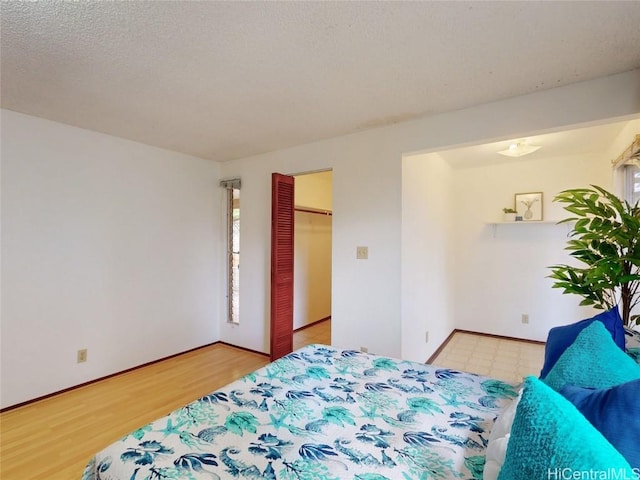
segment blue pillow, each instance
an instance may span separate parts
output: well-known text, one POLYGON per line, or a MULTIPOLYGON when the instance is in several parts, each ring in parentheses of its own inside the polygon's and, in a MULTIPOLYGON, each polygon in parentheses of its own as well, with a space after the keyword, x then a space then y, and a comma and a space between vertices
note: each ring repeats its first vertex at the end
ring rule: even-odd
POLYGON ((579 478, 571 476, 580 472, 616 472, 620 478, 635 478, 632 469, 622 456, 580 413, 570 402, 535 377, 530 376, 525 379, 522 397, 517 408, 506 453, 505 460, 497 480, 568 478, 579 478))
POLYGON ((610 333, 614 341, 619 348, 625 350, 625 333, 622 321, 617 306, 607 311, 599 314, 593 317, 573 324, 556 327, 550 329, 545 347, 545 358, 543 367, 540 376, 541 379, 545 378, 565 350, 570 346, 580 333, 583 330, 597 320, 602 323, 610 333))
POLYGON ((607 388, 633 380, 640 379, 640 365, 636 364, 628 355, 615 344, 610 335, 601 322, 594 322, 581 332, 571 346, 565 350, 552 369, 543 381, 554 389, 559 391, 567 384, 575 385, 580 387, 607 388))
POLYGON ((560 393, 575 405, 576 407, 593 426, 622 454, 632 467, 640 469, 640 379, 605 389, 591 389, 568 385, 563 388, 560 393))

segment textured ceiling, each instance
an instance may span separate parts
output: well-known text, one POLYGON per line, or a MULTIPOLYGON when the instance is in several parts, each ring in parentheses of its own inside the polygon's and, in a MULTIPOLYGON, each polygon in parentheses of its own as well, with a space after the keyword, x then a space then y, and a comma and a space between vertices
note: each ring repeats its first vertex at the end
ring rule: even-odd
POLYGON ((640 67, 640 5, 637 1, 623 2, 163 2, 146 1, 112 2, 1 2, 1 107, 210 159, 222 161, 487 102, 640 67))
MULTIPOLYGON (((503 163, 512 163, 578 155, 595 154, 601 155, 605 162, 613 160, 622 150, 611 157, 610 150, 616 139, 630 121, 619 122, 521 138, 484 144, 438 152, 438 154, 454 168, 470 168, 503 163), (514 140, 530 145, 541 146, 542 148, 533 153, 518 158, 506 157, 496 152, 507 149, 514 140)), ((640 126, 640 117, 633 121, 640 126)))

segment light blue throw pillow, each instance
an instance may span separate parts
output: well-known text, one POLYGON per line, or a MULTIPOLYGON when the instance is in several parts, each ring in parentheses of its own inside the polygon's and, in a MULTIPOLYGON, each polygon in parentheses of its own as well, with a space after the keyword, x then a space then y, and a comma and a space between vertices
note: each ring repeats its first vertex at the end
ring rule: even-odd
POLYGON ((565 385, 569 384, 581 387, 598 388, 607 388, 634 380, 640 379, 640 366, 615 344, 606 328, 599 322, 594 322, 581 332, 571 346, 566 349, 543 381, 555 390, 560 391, 565 385))
POLYGON ((601 322, 610 333, 615 343, 623 350, 625 349, 625 332, 617 305, 611 309, 601 313, 591 318, 575 323, 552 328, 549 332, 545 346, 545 355, 544 364, 540 376, 541 380, 545 378, 553 367, 562 354, 575 340, 580 333, 594 322, 601 322))
MULTIPOLYGON (((583 473, 599 475, 599 472, 614 472, 618 476, 609 478, 634 479, 634 473, 631 467, 617 450, 586 420, 570 402, 535 377, 531 376, 525 379, 522 397, 516 411, 505 459, 497 480, 520 480, 524 479, 539 480, 554 478, 582 478, 583 473)), ((600 476, 588 478, 605 478, 600 476)))

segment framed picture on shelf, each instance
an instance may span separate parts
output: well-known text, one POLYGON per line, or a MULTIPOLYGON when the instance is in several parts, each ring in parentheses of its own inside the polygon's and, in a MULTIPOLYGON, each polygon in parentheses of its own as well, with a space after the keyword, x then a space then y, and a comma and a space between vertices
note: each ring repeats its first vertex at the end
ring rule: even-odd
POLYGON ((517 212, 517 216, 521 216, 523 221, 543 221, 543 192, 533 192, 531 193, 515 193, 515 209, 517 212))

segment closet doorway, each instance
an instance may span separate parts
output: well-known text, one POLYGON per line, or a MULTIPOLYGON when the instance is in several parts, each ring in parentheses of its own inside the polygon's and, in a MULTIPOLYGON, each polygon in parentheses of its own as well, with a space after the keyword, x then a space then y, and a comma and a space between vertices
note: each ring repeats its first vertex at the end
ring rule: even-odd
POLYGON ((294 315, 293 324, 294 334, 293 345, 294 349, 313 343, 331 344, 331 291, 332 259, 332 172, 329 170, 305 174, 295 175, 295 186, 294 281, 294 315))

